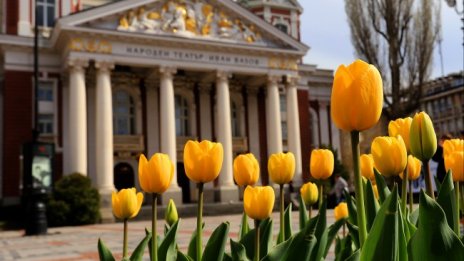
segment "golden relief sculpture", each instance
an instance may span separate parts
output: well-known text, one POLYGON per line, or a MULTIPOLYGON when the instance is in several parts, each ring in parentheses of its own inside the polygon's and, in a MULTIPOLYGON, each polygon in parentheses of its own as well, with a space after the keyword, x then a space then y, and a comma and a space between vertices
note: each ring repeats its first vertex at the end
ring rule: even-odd
POLYGON ((288 70, 292 70, 297 71, 298 69, 298 63, 296 59, 285 58, 281 57, 271 57, 268 62, 268 64, 269 68, 273 69, 288 70))
POLYGON ((233 19, 225 12, 207 3, 203 0, 167 0, 148 10, 141 8, 134 10, 130 10, 119 18, 119 24, 116 30, 125 31, 151 33, 171 33, 182 36, 189 37, 201 37, 232 40, 250 43, 262 42, 261 36, 255 27, 256 26, 244 24, 240 19, 233 19))
POLYGON ((69 46, 68 46, 71 51, 75 51, 97 53, 101 53, 108 54, 112 53, 112 47, 111 43, 105 40, 84 39, 80 38, 74 38, 69 42, 69 46))

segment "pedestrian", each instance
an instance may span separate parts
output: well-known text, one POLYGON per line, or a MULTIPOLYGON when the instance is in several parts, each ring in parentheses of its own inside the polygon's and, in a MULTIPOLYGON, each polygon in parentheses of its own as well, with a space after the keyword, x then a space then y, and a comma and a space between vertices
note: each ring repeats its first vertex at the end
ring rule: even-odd
POLYGON ((333 176, 335 176, 335 183, 333 187, 329 193, 331 195, 335 194, 336 198, 336 204, 337 204, 344 200, 344 195, 343 193, 346 188, 348 188, 348 184, 346 180, 337 173, 333 176))

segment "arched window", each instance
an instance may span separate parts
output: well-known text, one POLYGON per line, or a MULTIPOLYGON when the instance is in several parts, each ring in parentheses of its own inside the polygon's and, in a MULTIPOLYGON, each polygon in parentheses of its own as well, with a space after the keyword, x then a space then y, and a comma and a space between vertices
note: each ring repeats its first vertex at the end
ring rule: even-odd
POLYGON ((275 27, 285 33, 288 34, 288 26, 284 24, 280 23, 276 23, 278 24, 275 24, 275 27))
POLYGON ((188 102, 186 98, 180 95, 175 95, 175 106, 176 128, 176 135, 179 136, 190 136, 189 119, 189 111, 188 102))
POLYGON ((114 135, 131 135, 135 134, 135 108, 133 99, 130 94, 122 90, 118 90, 113 93, 113 131, 114 135))
POLYGON ((232 132, 232 136, 235 137, 239 137, 241 136, 239 122, 239 113, 238 108, 235 102, 233 101, 231 101, 231 117, 232 123, 231 121, 232 132))

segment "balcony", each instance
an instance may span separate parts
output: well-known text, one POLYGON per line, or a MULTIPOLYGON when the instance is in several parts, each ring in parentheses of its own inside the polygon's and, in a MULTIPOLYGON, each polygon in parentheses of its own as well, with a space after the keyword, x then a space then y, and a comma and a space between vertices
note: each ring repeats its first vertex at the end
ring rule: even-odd
POLYGON ((142 135, 115 135, 113 136, 114 148, 114 152, 117 153, 140 153, 144 152, 145 149, 144 144, 144 136, 142 135))

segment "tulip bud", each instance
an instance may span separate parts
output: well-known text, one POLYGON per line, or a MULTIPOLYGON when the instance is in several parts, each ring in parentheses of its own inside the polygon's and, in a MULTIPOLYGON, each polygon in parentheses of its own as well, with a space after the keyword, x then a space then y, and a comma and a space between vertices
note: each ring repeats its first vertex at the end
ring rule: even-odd
POLYGON ((166 209, 165 216, 165 220, 168 225, 171 226, 178 220, 178 214, 176 206, 173 200, 171 198, 166 209))
POLYGON ((113 213, 117 218, 122 219, 131 219, 137 215, 141 207, 143 200, 143 194, 139 192, 137 194, 135 188, 128 189, 123 189, 118 192, 112 192, 112 203, 113 213))
POLYGON ((334 157, 332 151, 325 149, 315 149, 311 151, 310 168, 311 176, 315 178, 315 179, 322 180, 329 178, 332 174, 334 169, 334 157))
MULTIPOLYGON (((407 168, 407 172, 408 180, 415 180, 418 178, 419 178, 421 171, 421 166, 422 164, 420 160, 411 155, 409 155, 408 158, 407 168)), ((405 174, 401 173, 400 176, 401 179, 404 179, 403 175, 405 174)))
POLYGON ((435 153, 437 148, 437 142, 436 135, 434 129, 433 124, 428 114, 424 112, 420 112, 415 114, 411 125, 410 134, 410 145, 411 153, 417 158, 422 161, 426 161, 430 160, 435 153))
POLYGON ((334 209, 334 216, 336 221, 337 221, 343 218, 347 218, 349 215, 348 210, 347 203, 343 202, 340 202, 334 209))
POLYGON ((376 124, 380 118, 383 104, 383 87, 381 75, 377 69, 372 65, 360 60, 357 60, 347 67, 340 65, 335 73, 331 97, 331 117, 338 128, 347 131, 362 131, 370 128, 376 124))
POLYGON ((216 179, 220 172, 222 166, 223 158, 223 149, 222 144, 208 141, 209 140, 203 140, 202 142, 194 141, 189 140, 186 144, 184 150, 184 166, 187 177, 191 180, 197 183, 205 183, 210 182, 216 179))
POLYGON ((141 187, 144 192, 151 193, 162 194, 167 190, 170 185, 174 175, 174 165, 167 154, 159 153, 155 153, 148 162, 146 157, 142 154, 139 159, 139 182, 141 187))
POLYGON ((389 136, 393 137, 397 137, 399 135, 402 137, 408 152, 410 151, 410 129, 412 121, 412 117, 408 117, 403 119, 400 118, 394 121, 390 121, 390 122, 388 126, 388 130, 389 136))
POLYGON ((272 181, 277 184, 286 184, 290 182, 293 178, 295 170, 295 159, 293 153, 290 152, 286 153, 276 153, 271 155, 268 162, 268 169, 269 175, 272 181))
POLYGON ((242 154, 236 157, 233 164, 234 174, 234 178, 236 182, 239 186, 253 185, 257 182, 259 178, 259 174, 260 170, 258 161, 256 159, 253 154, 250 153, 246 154, 242 154))
POLYGON ((360 157, 360 168, 362 176, 369 180, 371 180, 371 182, 375 182, 374 165, 374 161, 372 155, 373 154, 362 154, 360 157))
POLYGON ((445 159, 445 166, 446 170, 451 170, 452 172, 453 181, 464 182, 464 151, 460 150, 462 151, 454 151, 445 156, 444 161, 445 159))
POLYGON ((260 187, 260 186, 253 187, 247 186, 244 192, 243 200, 244 208, 245 213, 251 218, 257 220, 263 220, 269 217, 271 214, 274 206, 275 196, 273 188, 269 186, 260 187))
POLYGON ((401 136, 396 137, 376 137, 372 143, 371 150, 374 161, 375 168, 383 175, 387 177, 396 176, 403 172, 406 167, 407 161, 407 153, 405 145, 401 136))
POLYGON ((316 185, 316 184, 309 182, 307 183, 305 183, 300 189, 300 193, 305 203, 305 204, 310 206, 314 204, 318 201, 318 189, 316 185))

